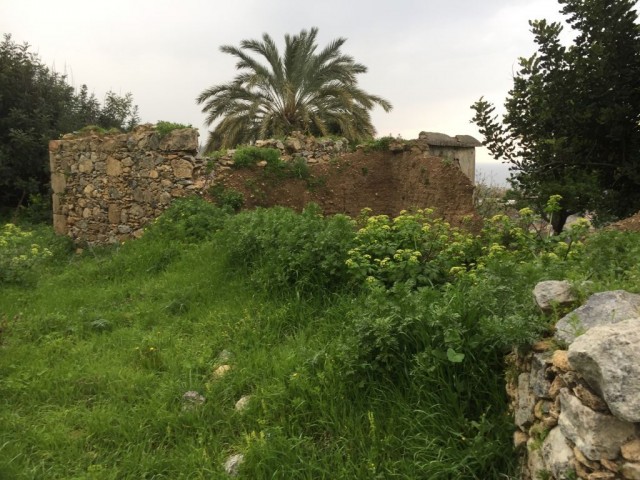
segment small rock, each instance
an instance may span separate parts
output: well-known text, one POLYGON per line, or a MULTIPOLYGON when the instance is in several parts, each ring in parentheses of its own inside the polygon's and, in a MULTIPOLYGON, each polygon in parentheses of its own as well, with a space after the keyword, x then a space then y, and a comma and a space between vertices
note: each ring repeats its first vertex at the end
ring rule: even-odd
POLYGON ((559 427, 556 427, 550 431, 543 443, 541 449, 542 456, 546 465, 556 478, 567 478, 563 476, 567 471, 574 456, 573 453, 559 427))
POLYGON ((640 462, 640 439, 637 438, 621 446, 621 452, 624 459, 631 462, 640 462))
POLYGON ((561 371, 565 372, 571 370, 571 366, 568 360, 568 350, 557 350, 553 352, 552 359, 552 363, 554 367, 561 371))
POLYGON ((572 390, 575 396, 580 400, 582 404, 590 408, 595 411, 606 413, 610 413, 606 403, 598 396, 589 390, 588 388, 581 384, 577 384, 572 390))
POLYGON ((235 407, 236 411, 241 411, 245 410, 248 406, 251 400, 252 395, 247 395, 243 396, 236 402, 235 407))
POLYGON ((626 463, 622 465, 621 472, 624 478, 628 480, 640 480, 640 463, 626 463))
POLYGON ((224 349, 218 354, 217 359, 216 359, 218 363, 225 363, 229 362, 232 356, 232 353, 228 350, 224 349))
POLYGON ((551 385, 549 389, 549 394, 551 398, 556 398, 562 388, 566 388, 567 386, 566 382, 565 382, 561 376, 557 376, 551 384, 551 385))
POLYGON ((601 465, 608 470, 616 474, 619 470, 618 464, 611 460, 605 459, 603 457, 600 461, 601 465))
POLYGON ((222 377, 231 370, 231 366, 227 364, 223 364, 216 368, 212 374, 214 378, 220 378, 222 377))
POLYGON ((192 410, 205 403, 206 398, 200 394, 196 391, 188 391, 183 394, 182 398, 183 402, 182 409, 185 410, 192 410))
POLYGON ((596 471, 591 473, 587 476, 587 480, 612 480, 616 478, 616 476, 614 473, 606 471, 596 471))
POLYGON ((513 435, 513 440, 514 446, 516 449, 522 446, 523 445, 525 445, 529 437, 526 433, 521 431, 522 430, 516 430, 513 435))
POLYGON ((227 474, 231 476, 237 476, 239 472, 239 468, 244 461, 244 454, 234 454, 227 458, 224 464, 224 469, 227 474))
POLYGON ((544 313, 551 313, 556 306, 564 306, 569 305, 577 300, 571 291, 571 284, 566 281, 557 281, 553 280, 540 282, 535 287, 533 293, 535 301, 538 306, 544 313))
POLYGON ((585 466, 592 470, 596 470, 598 466, 597 462, 587 459, 581 451, 581 450, 574 446, 573 450, 576 460, 585 466))

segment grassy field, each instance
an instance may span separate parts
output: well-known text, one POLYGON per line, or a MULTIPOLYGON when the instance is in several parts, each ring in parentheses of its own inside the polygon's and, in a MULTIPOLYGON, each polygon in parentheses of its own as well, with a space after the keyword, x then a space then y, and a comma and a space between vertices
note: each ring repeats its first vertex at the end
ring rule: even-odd
POLYGON ((369 216, 354 220, 343 217, 324 218, 312 209, 301 215, 279 208, 232 214, 195 200, 177 203, 138 240, 103 249, 85 248, 80 256, 45 226, 0 229, 0 394, 0 479, 227 479, 223 466, 230 454, 244 455, 237 477, 252 479, 374 479, 378 478, 479 479, 517 478, 516 455, 511 446, 512 424, 504 394, 505 356, 513 347, 523 348, 547 332, 554 319, 542 317, 532 304, 531 291, 537 280, 566 278, 574 282, 579 295, 612 288, 640 289, 639 234, 605 233, 587 236, 580 228, 557 240, 526 234, 527 212, 517 221, 495 217, 480 237, 460 233, 425 214, 406 214, 395 220, 369 216), (201 404, 189 404, 182 395, 193 390, 207 399, 201 404), (250 394, 246 409, 237 410, 236 401, 250 394))

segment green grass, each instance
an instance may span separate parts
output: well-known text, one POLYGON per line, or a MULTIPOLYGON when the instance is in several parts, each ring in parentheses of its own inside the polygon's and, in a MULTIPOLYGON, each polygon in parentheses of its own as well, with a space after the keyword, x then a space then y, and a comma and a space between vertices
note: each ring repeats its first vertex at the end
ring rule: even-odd
POLYGON ((516 477, 516 459, 511 446, 512 421, 506 410, 503 355, 514 345, 524 344, 542 334, 549 324, 532 306, 529 293, 537 280, 563 275, 575 281, 591 278, 586 288, 638 288, 638 235, 614 234, 595 238, 577 260, 556 263, 507 257, 488 262, 483 272, 428 289, 399 284, 390 288, 358 286, 343 267, 356 232, 346 218, 323 219, 313 208, 302 216, 280 208, 237 214, 189 200, 162 216, 142 239, 109 248, 86 249, 81 256, 73 255, 44 228, 37 230, 33 241, 52 246, 53 257, 37 265, 37 276, 26 275, 27 282, 0 284, 0 479, 193 479, 226 478, 222 465, 229 454, 245 454, 239 478, 263 479, 374 478, 485 479, 516 477), (192 389, 207 397, 205 404, 192 410, 183 410, 182 395, 192 389), (235 411, 235 401, 247 394, 253 395, 246 411, 235 411), (232 368, 219 379, 212 374, 224 362, 232 368), (463 358, 447 358, 449 348, 463 358), (615 260, 613 268, 606 268, 607 256, 615 260), (602 263, 596 254, 607 246, 602 263))

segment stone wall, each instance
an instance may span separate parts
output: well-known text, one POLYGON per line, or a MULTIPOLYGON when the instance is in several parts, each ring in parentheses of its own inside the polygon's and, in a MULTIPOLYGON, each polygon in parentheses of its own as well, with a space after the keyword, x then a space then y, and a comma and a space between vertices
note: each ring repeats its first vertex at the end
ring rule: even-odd
MULTIPOLYGON (((513 441, 522 454, 523 479, 640 479, 640 296, 623 291, 595 293, 586 303, 557 322, 555 338, 534 345, 533 352, 523 357, 514 355, 516 372, 508 386, 517 427, 513 441)), ((547 310, 572 302, 570 286, 565 282, 541 282, 534 293, 540 306, 547 310)))
POLYGON ((59 140, 54 140, 49 143, 53 205, 54 228, 57 233, 68 235, 76 241, 99 244, 112 243, 141 235, 143 226, 162 212, 170 203, 172 199, 199 190, 205 182, 200 178, 204 170, 204 161, 196 157, 198 145, 198 134, 196 129, 185 129, 175 130, 163 136, 151 125, 141 125, 129 133, 107 135, 89 132, 82 134, 66 134, 59 140))
POLYGON ((300 210, 310 202, 318 203, 326 214, 343 213, 356 216, 365 206, 380 214, 396 215, 407 207, 433 207, 446 219, 457 225, 465 218, 474 216, 472 183, 454 163, 430 155, 429 146, 423 138, 408 141, 394 140, 383 147, 360 146, 352 153, 345 139, 314 138, 295 133, 286 139, 257 141, 256 146, 278 149, 283 162, 300 162, 308 168, 308 178, 299 179, 270 174, 265 160, 250 168, 234 168, 234 149, 215 159, 197 157, 197 131, 193 129, 175 130, 163 137, 152 125, 141 125, 129 133, 111 135, 94 133, 70 134, 49 143, 52 178, 54 226, 57 233, 69 235, 74 241, 95 244, 113 243, 142 235, 143 227, 162 212, 174 198, 193 193, 215 200, 209 193, 212 186, 220 186, 243 193, 246 207, 282 205, 300 210))

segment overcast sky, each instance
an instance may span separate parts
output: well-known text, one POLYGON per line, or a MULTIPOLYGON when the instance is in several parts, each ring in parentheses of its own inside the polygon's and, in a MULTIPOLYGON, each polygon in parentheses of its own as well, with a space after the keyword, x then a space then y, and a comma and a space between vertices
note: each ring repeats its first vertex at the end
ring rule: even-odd
MULTIPOLYGON (((293 34, 314 26, 318 27, 320 47, 337 37, 347 37, 343 51, 368 67, 368 72, 360 76, 360 85, 369 92, 387 98, 395 107, 389 114, 377 108, 371 115, 378 134, 416 138, 420 131, 435 131, 450 134, 468 134, 482 140, 471 119, 470 105, 481 96, 501 106, 510 87, 518 58, 536 52, 528 24, 529 19, 560 20, 558 0, 324 0, 309 2, 298 0, 111 0, 104 2, 69 0, 0 0, 0 33, 11 33, 15 42, 28 42, 46 64, 68 74, 70 82, 77 88, 86 83, 101 101, 109 89, 121 94, 131 92, 140 109, 142 121, 154 123, 161 120, 192 124, 205 135, 204 116, 195 102, 196 96, 207 87, 231 80, 236 72, 233 58, 218 51, 222 44, 238 45, 242 39, 257 38, 267 31, 280 45, 285 33, 293 34)), ((479 162, 491 161, 485 152, 480 151, 479 162)))

